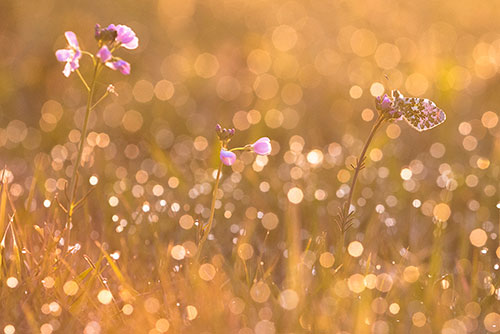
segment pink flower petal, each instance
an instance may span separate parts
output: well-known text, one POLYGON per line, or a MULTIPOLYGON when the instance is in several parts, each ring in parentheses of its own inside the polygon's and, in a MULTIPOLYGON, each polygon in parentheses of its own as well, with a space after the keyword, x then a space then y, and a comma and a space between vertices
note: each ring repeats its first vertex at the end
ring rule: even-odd
POLYGON ((138 46, 138 38, 136 37, 134 37, 134 39, 127 43, 122 44, 122 45, 124 48, 132 50, 137 48, 138 46))
POLYGON ((251 145, 255 153, 259 154, 260 155, 268 155, 271 153, 272 149, 270 142, 270 139, 267 137, 263 137, 259 139, 255 142, 255 143, 251 145))
POLYGON ((224 165, 229 166, 233 165, 236 160, 236 155, 232 152, 228 151, 224 149, 221 149, 220 154, 220 158, 224 165))
POLYGON ((117 33, 116 41, 118 41, 124 48, 129 49, 136 49, 138 46, 138 39, 136 36, 135 32, 129 27, 125 25, 117 25, 111 24, 106 28, 109 30, 115 30, 117 33))
POLYGON ((79 47, 78 41, 75 33, 71 31, 66 31, 65 34, 65 36, 68 42, 68 44, 72 47, 76 49, 80 48, 79 47))
POLYGON ((116 26, 117 34, 117 39, 120 43, 124 43, 124 44, 128 43, 134 39, 135 38, 135 34, 130 27, 129 27, 125 25, 118 25, 116 26))
POLYGON ((112 57, 112 55, 110 51, 106 45, 105 45, 98 51, 97 56, 97 57, 101 59, 101 61, 105 63, 105 62, 109 61, 112 57))
POLYGON ((65 62, 73 56, 73 54, 72 50, 66 49, 60 49, 55 52, 57 60, 61 62, 65 62))
POLYGON ((65 77, 69 77, 69 76, 73 71, 72 67, 70 62, 67 62, 64 68, 63 73, 65 77))
POLYGON ((122 74, 126 75, 130 74, 130 65, 129 63, 121 59, 113 62, 107 62, 106 65, 107 66, 112 69, 115 70, 119 70, 122 74))

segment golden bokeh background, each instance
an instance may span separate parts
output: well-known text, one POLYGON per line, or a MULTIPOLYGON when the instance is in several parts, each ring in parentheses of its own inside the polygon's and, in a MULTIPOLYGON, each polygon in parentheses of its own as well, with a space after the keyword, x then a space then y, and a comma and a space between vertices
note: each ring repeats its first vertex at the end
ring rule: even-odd
MULTIPOLYGON (((498 332, 500 327, 499 232, 500 125, 499 121, 500 5, 493 1, 307 1, 179 0, 111 1, 9 0, 0 2, 0 164, 5 165, 12 208, 0 205, 0 213, 8 217, 17 211, 18 234, 23 236, 29 269, 15 269, 4 261, 0 280, 6 307, 0 316, 0 327, 7 333, 83 331, 87 333, 114 333, 122 325, 149 334, 169 332, 182 333, 455 333, 498 332), (53 52, 65 46, 64 31, 75 31, 82 48, 95 54, 94 24, 128 24, 139 36, 138 50, 120 50, 118 55, 132 64, 130 76, 107 70, 97 85, 102 94, 111 82, 120 96, 106 99, 91 115, 80 180, 80 195, 96 186, 74 223, 76 251, 64 266, 48 240, 60 236, 65 217, 56 204, 70 178, 85 111, 86 93, 76 75, 65 78, 53 52), (345 243, 348 257, 340 271, 335 245, 339 233, 333 219, 350 190, 352 167, 376 116, 374 97, 398 88, 404 95, 429 98, 445 111, 448 120, 434 129, 420 134, 402 121, 384 125, 373 141, 353 199, 358 213, 345 243), (214 130, 216 124, 237 129, 231 146, 243 146, 263 136, 271 137, 273 150, 269 157, 242 152, 233 166, 225 167, 217 196, 215 225, 208 243, 205 263, 195 270, 186 261, 197 251, 197 228, 208 220, 219 146, 214 130), (94 285, 78 276, 90 266, 83 254, 95 262, 106 283, 96 273, 94 285), (66 272, 49 269, 54 259, 66 272), (31 235, 35 225, 43 239, 31 235), (43 256, 53 251, 50 262, 43 256)), ((91 75, 91 60, 84 58, 80 61, 83 76, 91 75)), ((10 236, 3 256, 12 260, 10 236)), ((1 233, 8 235, 7 218, 2 218, 1 233)))

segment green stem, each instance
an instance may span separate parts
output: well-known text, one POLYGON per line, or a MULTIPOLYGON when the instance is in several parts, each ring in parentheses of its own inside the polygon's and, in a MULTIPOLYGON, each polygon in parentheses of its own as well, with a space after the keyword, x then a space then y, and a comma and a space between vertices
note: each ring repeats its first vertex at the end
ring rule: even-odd
POLYGON ((75 204, 74 206, 76 195, 78 170, 80 166, 83 152, 84 145, 86 138, 89 116, 92 109, 92 103, 95 91, 96 82, 98 75, 100 71, 100 63, 95 63, 93 76, 92 78, 91 85, 88 91, 87 103, 86 110, 83 127, 81 133, 81 135, 77 157, 74 164, 73 171, 70 183, 70 199, 67 217, 66 230, 66 235, 64 239, 66 249, 68 249, 70 242, 70 232, 72 220, 73 212, 74 214, 75 204))
POLYGON ((217 172, 216 179, 212 196, 211 209, 209 219, 207 226, 199 243, 199 244, 196 257, 197 261, 200 257, 200 256, 203 246, 207 239, 212 227, 215 211, 215 206, 218 189, 223 164, 220 160, 217 172))

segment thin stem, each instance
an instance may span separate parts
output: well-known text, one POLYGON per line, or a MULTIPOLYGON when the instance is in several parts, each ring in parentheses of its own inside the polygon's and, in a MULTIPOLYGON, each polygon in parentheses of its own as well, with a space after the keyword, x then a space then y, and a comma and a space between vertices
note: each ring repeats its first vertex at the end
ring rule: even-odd
POLYGON ((94 71, 93 76, 88 94, 86 110, 79 146, 77 157, 74 164, 73 171, 70 184, 70 192, 71 192, 69 204, 67 221, 65 229, 66 229, 65 244, 67 250, 70 243, 70 233, 72 218, 75 207, 74 202, 75 202, 76 194, 78 169, 79 169, 83 152, 84 145, 86 137, 89 118, 90 113, 92 109, 92 105, 93 97, 95 92, 96 80, 100 71, 100 63, 95 63, 94 71))
POLYGON ((95 66, 96 64, 96 60, 93 54, 87 51, 81 50, 82 54, 89 56, 92 60, 94 64, 95 66))
POLYGON ((236 147, 229 150, 229 152, 240 151, 249 151, 253 150, 252 145, 249 144, 241 147, 236 147))
POLYGON ((248 145, 243 147, 238 147, 230 149, 229 151, 231 152, 238 151, 242 151, 249 150, 252 148, 250 147, 252 146, 248 145))
POLYGON ((215 206, 218 189, 223 164, 220 160, 217 172, 216 179, 212 196, 211 208, 209 220, 206 228, 203 233, 203 235, 199 243, 196 258, 198 260, 200 256, 202 249, 203 246, 207 239, 212 227, 215 211, 215 206))
POLYGON ((360 171, 364 166, 364 161, 366 157, 366 152, 372 140, 374 135, 378 129, 385 119, 385 117, 381 114, 380 114, 372 128, 370 133, 366 141, 362 151, 360 154, 356 163, 354 174, 351 185, 349 194, 348 199, 346 203, 347 207, 347 213, 349 213, 354 191, 357 181, 358 175, 360 171))
POLYGON ((99 101, 98 99, 91 107, 90 110, 92 110, 101 102, 109 95, 109 93, 107 90, 100 99, 99 97, 99 101))
POLYGON ((88 93, 89 91, 90 93, 90 88, 86 81, 79 70, 80 69, 76 69, 76 71, 75 71, 84 85, 88 93))
POLYGON ((364 168, 364 161, 366 158, 366 153, 369 146, 375 134, 378 129, 386 119, 384 114, 379 114, 378 118, 373 126, 361 152, 356 162, 356 166, 354 168, 354 173, 347 201, 344 203, 344 207, 339 209, 343 214, 339 217, 340 229, 340 239, 337 245, 337 251, 339 255, 339 260, 343 258, 346 233, 351 219, 352 219, 350 208, 353 197, 354 192, 360 170, 364 168))

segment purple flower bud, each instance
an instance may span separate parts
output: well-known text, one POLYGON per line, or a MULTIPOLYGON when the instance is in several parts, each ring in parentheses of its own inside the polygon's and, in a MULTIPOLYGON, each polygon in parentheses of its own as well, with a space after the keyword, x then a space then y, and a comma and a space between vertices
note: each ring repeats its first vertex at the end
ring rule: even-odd
POLYGON ((222 128, 220 124, 217 124, 216 127, 216 131, 217 133, 221 132, 222 128))
POLYGON ((223 148, 222 148, 220 152, 220 158, 223 164, 227 166, 229 166, 233 165, 236 160, 236 156, 235 153, 228 151, 223 148))
POLYGON ((254 152, 260 155, 268 155, 271 153, 272 149, 270 142, 270 139, 267 137, 262 137, 252 144, 251 146, 254 152))
POLYGON ((98 40, 99 40, 101 32, 101 26, 98 24, 96 24, 95 27, 95 39, 98 40))
POLYGON ((233 128, 229 130, 229 135, 232 136, 235 134, 235 129, 233 128))

